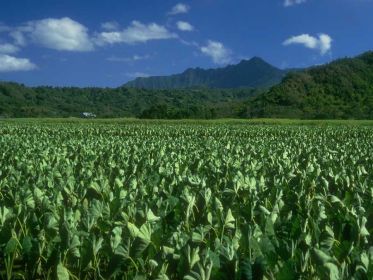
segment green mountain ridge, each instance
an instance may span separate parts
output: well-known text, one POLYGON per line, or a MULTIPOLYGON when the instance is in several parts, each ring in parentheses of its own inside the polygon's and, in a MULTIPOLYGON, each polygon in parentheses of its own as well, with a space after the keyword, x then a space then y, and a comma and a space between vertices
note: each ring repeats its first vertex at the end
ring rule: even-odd
MULTIPOLYGON (((75 117, 80 116, 82 112, 91 112, 100 117, 129 117, 174 119, 187 118, 287 118, 310 119, 373 119, 373 52, 370 51, 356 57, 340 59, 324 65, 288 73, 279 84, 267 89, 242 88, 236 89, 212 89, 206 88, 190 89, 149 89, 129 88, 125 86, 117 88, 28 87, 15 83, 0 82, 0 117, 75 117)), ((231 82, 240 81, 241 76, 231 82)))
POLYGON ((323 119, 327 118, 334 119, 347 119, 351 118, 356 119, 373 119, 373 52, 369 51, 354 58, 349 58, 339 59, 325 65, 310 68, 303 71, 288 74, 280 84, 273 87, 266 93, 258 96, 247 103, 245 117, 283 117, 294 118, 323 119))
POLYGON ((237 88, 250 87, 248 88, 268 87, 272 86, 280 82, 285 75, 290 71, 288 70, 282 70, 275 67, 258 57, 254 57, 249 60, 243 60, 239 63, 235 65, 230 65, 223 68, 210 69, 194 68, 187 69, 184 73, 167 76, 141 77, 129 82, 124 85, 125 87, 134 88, 159 89, 175 89, 200 87, 213 88, 237 88))

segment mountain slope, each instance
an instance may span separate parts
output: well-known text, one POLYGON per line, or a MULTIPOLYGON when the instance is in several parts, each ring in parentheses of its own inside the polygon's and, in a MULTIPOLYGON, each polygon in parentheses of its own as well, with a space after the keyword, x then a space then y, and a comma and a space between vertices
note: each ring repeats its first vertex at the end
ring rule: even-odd
POLYGON ((220 88, 264 87, 268 87, 273 85, 279 83, 288 71, 279 69, 269 64, 260 58, 255 57, 250 60, 242 60, 238 65, 232 65, 222 68, 205 70, 200 68, 189 69, 180 74, 168 76, 162 76, 142 78, 138 78, 125 84, 124 87, 155 89, 167 89, 188 88, 197 87, 220 88))
POLYGON ((329 64, 294 73, 287 75, 281 83, 271 88, 268 92, 257 97, 247 103, 247 108, 244 115, 248 117, 296 117, 312 119, 331 118, 344 118, 373 119, 373 52, 367 52, 354 58, 349 58, 337 60, 329 64))
MULTIPOLYGON (((0 117, 57 117, 78 116, 83 112, 93 112, 99 117, 132 117, 155 118, 177 118, 266 117, 317 119, 373 119, 373 52, 368 52, 354 58, 341 59, 328 64, 288 74, 281 83, 267 90, 243 89, 213 89, 153 90, 121 87, 116 89, 104 88, 80 88, 28 87, 15 83, 0 83, 0 117)), ((238 75, 237 82, 241 79, 238 75)))

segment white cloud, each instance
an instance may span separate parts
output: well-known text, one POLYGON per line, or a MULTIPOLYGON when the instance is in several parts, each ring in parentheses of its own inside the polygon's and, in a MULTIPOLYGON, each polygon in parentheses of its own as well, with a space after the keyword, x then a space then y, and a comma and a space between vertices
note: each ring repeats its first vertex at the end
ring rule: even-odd
POLYGON ((190 23, 183 21, 178 21, 177 24, 177 28, 182 31, 193 31, 194 29, 194 28, 190 23))
POLYGON ((25 46, 26 44, 26 39, 24 35, 21 30, 14 30, 10 32, 10 35, 13 39, 15 44, 19 46, 25 46))
POLYGON ((288 39, 283 43, 285 46, 293 44, 303 44, 305 47, 313 49, 317 48, 318 44, 318 39, 308 34, 301 34, 303 35, 295 36, 294 36, 288 39))
POLYGON ((231 60, 231 52, 229 49, 225 48, 223 44, 219 42, 209 40, 206 46, 204 46, 200 47, 201 52, 206 55, 212 58, 213 62, 217 64, 225 64, 230 62, 231 60))
POLYGON ((188 46, 196 47, 196 48, 200 49, 200 46, 197 42, 193 41, 186 41, 182 39, 179 39, 180 42, 185 45, 188 46))
POLYGON ((330 49, 331 51, 332 43, 332 39, 329 35, 325 34, 320 34, 319 37, 319 44, 320 50, 322 54, 326 54, 330 49))
POLYGON ((178 4, 174 6, 168 14, 173 15, 181 14, 186 13, 188 13, 190 9, 191 8, 187 5, 182 3, 178 3, 178 4))
POLYGON ((10 54, 15 53, 19 51, 19 48, 16 46, 12 44, 6 43, 4 44, 0 44, 0 54, 10 54))
POLYGON ((156 40, 176 38, 177 35, 169 31, 163 26, 159 25, 155 23, 151 23, 147 25, 142 23, 138 21, 133 21, 130 26, 123 30, 122 31, 104 32, 99 33, 96 39, 96 43, 99 45, 119 43, 125 43, 129 44, 140 43, 144 43, 151 40, 156 40))
POLYGON ((133 62, 137 61, 146 60, 150 58, 150 55, 134 55, 130 57, 121 57, 113 56, 109 57, 106 59, 107 61, 116 62, 133 62))
POLYGON ((3 54, 0 54, 0 72, 5 72, 24 71, 28 71, 37 68, 35 64, 32 63, 29 59, 23 58, 18 58, 11 56, 3 54))
POLYGON ((114 30, 118 30, 119 29, 119 25, 118 23, 114 21, 109 21, 111 22, 106 22, 101 24, 102 29, 110 31, 114 30))
POLYGON ((288 46, 294 44, 299 44, 303 45, 307 48, 317 50, 323 55, 330 51, 332 46, 332 39, 329 35, 325 34, 319 34, 317 38, 308 34, 301 34, 303 35, 295 36, 291 37, 283 42, 283 46, 288 46))
POLYGON ((284 6, 287 7, 293 6, 295 5, 302 4, 306 2, 306 0, 285 0, 284 2, 284 6))
POLYGON ((81 24, 67 17, 59 19, 49 18, 41 20, 29 22, 26 27, 23 28, 24 32, 27 32, 34 42, 51 49, 67 51, 89 51, 93 50, 93 45, 88 34, 88 29, 81 24))
POLYGON ((151 55, 145 55, 143 56, 139 55, 135 55, 131 58, 135 61, 141 60, 145 60, 151 57, 149 56, 151 55))

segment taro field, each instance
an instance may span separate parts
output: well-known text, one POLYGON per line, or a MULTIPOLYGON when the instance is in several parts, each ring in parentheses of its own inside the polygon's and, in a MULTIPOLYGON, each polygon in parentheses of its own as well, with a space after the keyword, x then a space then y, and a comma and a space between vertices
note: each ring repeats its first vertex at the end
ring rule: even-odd
POLYGON ((84 122, 4 122, 0 122, 0 279, 182 279, 186 280, 233 279, 373 279, 373 126, 351 125, 253 125, 244 123, 214 122, 120 122, 116 123, 84 122))

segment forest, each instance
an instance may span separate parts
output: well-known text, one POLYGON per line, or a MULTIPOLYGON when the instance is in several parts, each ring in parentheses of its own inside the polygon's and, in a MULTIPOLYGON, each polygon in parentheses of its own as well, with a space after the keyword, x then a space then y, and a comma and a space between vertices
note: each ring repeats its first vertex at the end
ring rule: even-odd
POLYGON ((215 89, 200 87, 181 89, 154 89, 132 88, 124 86, 116 88, 39 87, 28 87, 24 85, 10 82, 0 82, 0 114, 1 118, 18 117, 79 117, 84 112, 92 112, 100 118, 131 117, 153 119, 203 119, 226 118, 286 118, 309 119, 373 119, 373 52, 367 52, 354 58, 339 59, 328 64, 288 73, 280 83, 271 87, 249 88, 215 89))

